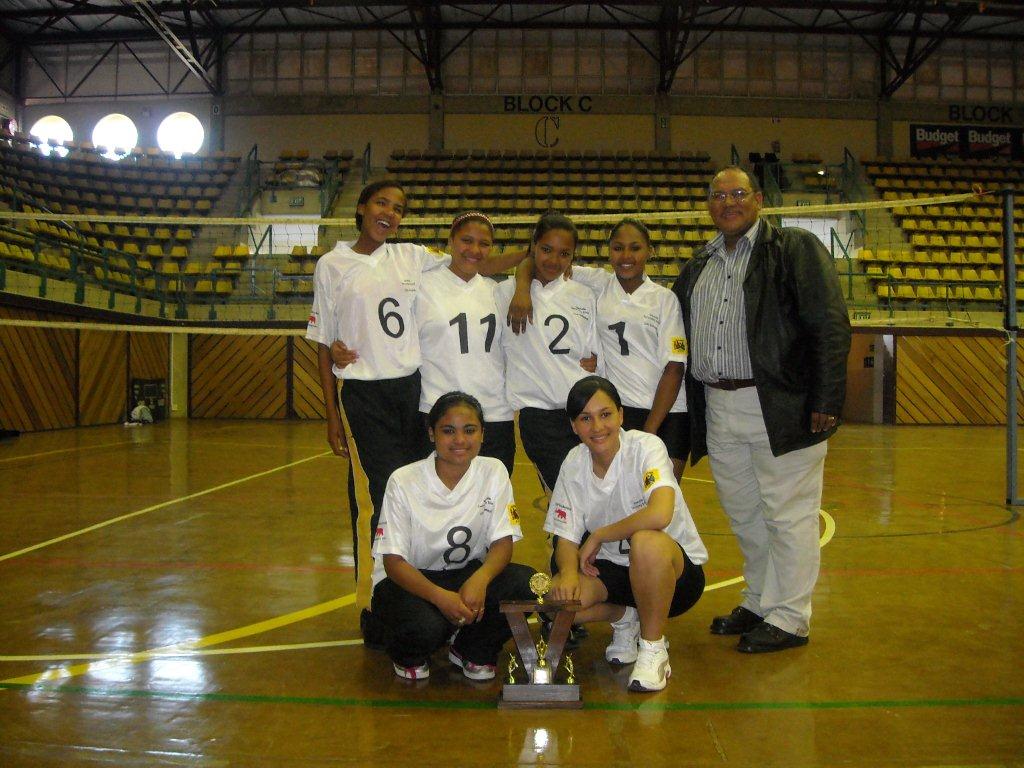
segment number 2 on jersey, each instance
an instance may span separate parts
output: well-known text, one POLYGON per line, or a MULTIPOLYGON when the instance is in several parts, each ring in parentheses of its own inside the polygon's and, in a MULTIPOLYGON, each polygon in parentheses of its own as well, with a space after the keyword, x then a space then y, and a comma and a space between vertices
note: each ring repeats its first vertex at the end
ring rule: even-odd
POLYGON ((547 317, 544 322, 545 327, 551 325, 553 321, 557 321, 561 323, 562 328, 552 340, 549 345, 549 349, 553 355, 565 355, 571 352, 569 347, 560 348, 556 345, 567 335, 569 328, 569 320, 563 315, 554 314, 547 317))
MULTIPOLYGON (((467 313, 460 313, 449 322, 449 326, 457 326, 459 335, 460 350, 461 354, 469 354, 468 328, 467 313)), ((484 353, 490 353, 496 330, 496 316, 492 313, 480 319, 480 325, 486 325, 487 328, 484 345, 484 353)))

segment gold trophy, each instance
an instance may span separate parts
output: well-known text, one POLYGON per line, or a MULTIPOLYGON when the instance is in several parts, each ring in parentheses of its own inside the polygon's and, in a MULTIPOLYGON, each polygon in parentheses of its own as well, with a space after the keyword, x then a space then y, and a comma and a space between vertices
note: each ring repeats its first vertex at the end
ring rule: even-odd
POLYGON ((515 683, 514 672, 519 666, 512 653, 508 667, 508 681, 503 686, 499 701, 499 708, 582 708, 582 702, 571 659, 567 658, 565 668, 567 675, 565 682, 556 682, 555 677, 558 670, 573 618, 580 605, 579 601, 545 600, 545 596, 550 589, 552 579, 548 574, 537 572, 529 579, 529 587, 537 599, 533 601, 502 601, 499 608, 508 620, 526 676, 527 683, 515 683), (547 642, 542 638, 534 643, 525 617, 532 612, 555 614, 547 642))

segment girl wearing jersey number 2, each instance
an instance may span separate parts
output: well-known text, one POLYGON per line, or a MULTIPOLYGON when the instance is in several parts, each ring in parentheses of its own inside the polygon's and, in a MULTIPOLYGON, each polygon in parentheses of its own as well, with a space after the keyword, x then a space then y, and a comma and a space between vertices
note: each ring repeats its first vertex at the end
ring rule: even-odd
MULTIPOLYGON (((505 395, 505 355, 502 345, 504 316, 499 314, 496 297, 497 284, 479 275, 479 266, 489 255, 494 240, 494 228, 487 216, 479 212, 465 212, 456 217, 452 224, 448 247, 452 257, 448 269, 436 270, 424 275, 414 307, 423 359, 420 368, 422 383, 419 408, 424 420, 433 403, 445 392, 458 390, 470 393, 481 402, 484 413, 484 437, 480 454, 500 459, 511 476, 514 467, 515 445, 513 414, 505 395)), ((423 438, 427 442, 427 431, 424 427, 423 438)))
MULTIPOLYGON (((518 411, 520 433, 525 451, 535 465, 547 490, 553 489, 563 458, 579 442, 565 417, 564 408, 565 397, 574 383, 598 367, 594 296, 590 290, 565 278, 565 273, 572 262, 577 242, 577 231, 570 219, 558 213, 548 213, 540 218, 534 230, 530 252, 534 266, 528 290, 537 320, 518 334, 505 333, 503 339, 506 355, 506 388, 509 404, 518 411)), ((516 286, 516 280, 505 280, 498 288, 500 317, 506 317, 516 286)))
POLYGON ((622 430, 623 416, 620 397, 613 383, 599 376, 588 376, 575 384, 567 397, 566 412, 582 444, 573 449, 564 461, 552 495, 544 528, 556 537, 554 554, 557 568, 550 593, 553 598, 580 600, 579 622, 612 621, 613 635, 605 656, 613 664, 634 664, 627 687, 638 692, 662 690, 671 674, 664 628, 668 618, 689 610, 703 593, 706 552, 675 479, 664 444, 658 437, 638 430, 622 430))
POLYGON ((456 632, 447 655, 472 680, 494 679, 498 654, 512 632, 499 607, 500 601, 531 599, 529 584, 533 569, 510 562, 514 543, 522 537, 508 473, 498 459, 478 456, 484 434, 482 405, 473 397, 458 391, 441 396, 427 415, 434 454, 394 472, 388 483, 374 547, 372 612, 384 627, 384 642, 397 676, 414 680, 430 676, 429 657, 456 632))

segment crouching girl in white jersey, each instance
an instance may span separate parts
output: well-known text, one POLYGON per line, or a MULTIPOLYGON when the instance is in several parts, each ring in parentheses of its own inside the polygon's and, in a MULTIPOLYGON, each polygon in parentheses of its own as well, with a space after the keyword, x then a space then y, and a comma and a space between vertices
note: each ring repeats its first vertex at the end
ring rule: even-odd
POLYGON ((576 599, 582 603, 576 622, 612 621, 613 638, 605 653, 609 663, 634 664, 628 686, 631 691, 663 690, 671 673, 664 628, 668 618, 689 610, 701 596, 704 586, 703 564, 708 556, 684 501, 663 443, 654 434, 622 430, 623 414, 619 395, 611 381, 592 375, 576 383, 567 397, 566 412, 582 444, 573 449, 564 460, 549 506, 545 530, 557 536, 555 554, 557 569, 550 594, 556 599, 576 599))
POLYGON ((399 469, 389 479, 374 547, 372 613, 384 626, 384 642, 397 676, 413 680, 429 677, 429 657, 457 631, 447 656, 471 680, 488 680, 494 678, 498 654, 512 633, 498 606, 501 600, 530 600, 529 580, 534 570, 511 562, 513 545, 522 535, 507 471, 498 459, 478 456, 483 436, 483 412, 478 400, 464 393, 454 391, 439 398, 428 415, 430 436, 436 448, 432 456, 399 469))
POLYGON ((493 243, 494 228, 487 216, 479 212, 466 212, 453 220, 448 246, 452 261, 447 269, 435 270, 423 276, 414 307, 422 356, 420 371, 422 382, 419 409, 424 419, 431 406, 443 393, 458 390, 471 394, 480 401, 484 412, 484 437, 480 454, 500 459, 511 476, 514 467, 515 447, 513 413, 505 395, 505 354, 502 344, 504 317, 499 311, 496 298, 497 284, 479 274, 479 267, 488 257, 493 243))

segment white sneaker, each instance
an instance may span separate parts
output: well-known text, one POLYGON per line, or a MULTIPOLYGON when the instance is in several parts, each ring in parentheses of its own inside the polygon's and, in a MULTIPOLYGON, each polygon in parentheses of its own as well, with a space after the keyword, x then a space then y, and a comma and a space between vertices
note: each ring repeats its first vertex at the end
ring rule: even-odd
POLYGON ((419 680, 428 678, 430 673, 429 664, 425 662, 423 665, 408 667, 401 666, 393 662, 393 668, 396 675, 404 679, 413 680, 419 680))
POLYGON ((495 678, 496 674, 496 666, 489 664, 478 664, 464 659, 455 649, 449 648, 449 659, 452 664, 461 668, 465 677, 472 680, 481 681, 491 680, 495 678))
POLYGON ((640 626, 637 610, 633 607, 626 607, 622 617, 617 621, 611 623, 613 633, 611 641, 605 651, 606 660, 611 664, 626 665, 635 662, 638 654, 638 645, 640 626))
POLYGON ((664 639, 654 642, 650 642, 640 638, 637 658, 629 679, 628 690, 636 692, 650 692, 664 689, 671 674, 668 651, 664 639))

